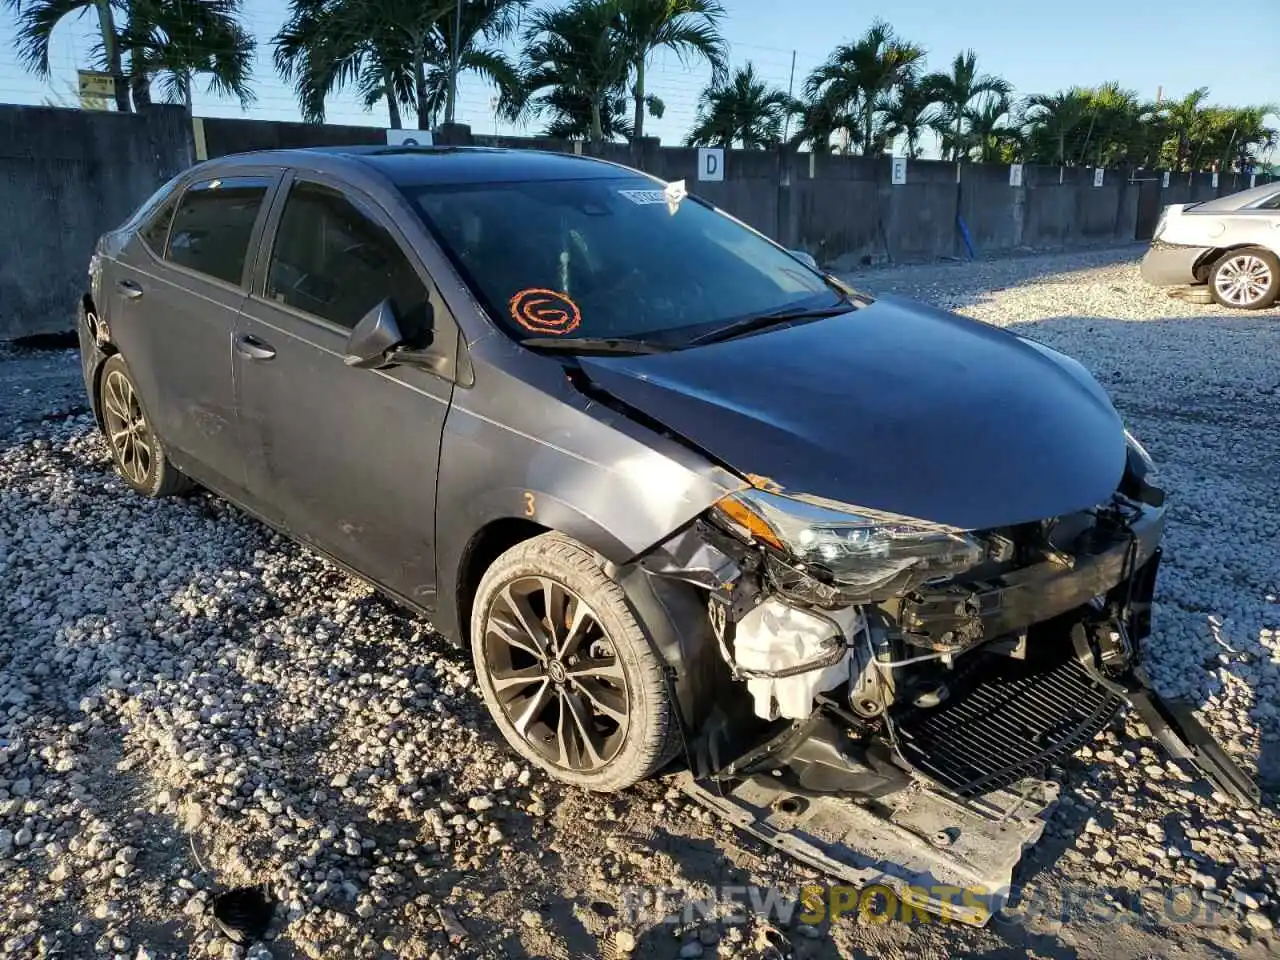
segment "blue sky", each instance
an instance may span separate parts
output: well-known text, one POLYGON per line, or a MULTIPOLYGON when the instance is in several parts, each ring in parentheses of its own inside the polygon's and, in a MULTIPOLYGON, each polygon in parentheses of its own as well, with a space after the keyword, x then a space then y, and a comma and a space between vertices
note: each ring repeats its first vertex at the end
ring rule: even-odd
MULTIPOLYGON (((767 79, 786 88, 795 51, 796 89, 836 43, 855 38, 878 16, 888 20, 901 35, 926 47, 930 69, 944 69, 957 51, 971 47, 978 52, 980 69, 1005 76, 1022 93, 1049 91, 1075 84, 1090 85, 1114 79, 1153 100, 1161 86, 1167 98, 1176 98, 1203 84, 1210 87, 1212 101, 1231 104, 1280 102, 1280 18, 1238 8, 1229 22, 1200 1, 1169 0, 1159 5, 1114 4, 1099 13, 1099 4, 1053 5, 997 0, 979 4, 942 4, 934 0, 875 0, 857 5, 843 0, 730 0, 724 30, 735 66, 751 60, 767 79)), ((48 84, 22 71, 13 51, 13 24, 8 12, 0 29, 0 102, 41 103, 50 98, 71 103, 76 68, 88 66, 95 19, 68 20, 56 30, 51 54, 54 76, 48 84)), ((668 144, 680 140, 693 121, 698 95, 707 78, 704 68, 685 68, 672 54, 657 54, 649 69, 649 89, 666 101, 666 116, 648 127, 668 144)), ((245 21, 261 42, 255 76, 258 101, 250 113, 266 119, 298 119, 294 98, 271 69, 269 39, 285 18, 286 0, 245 0, 245 21)), ((463 77, 458 117, 478 131, 493 131, 489 91, 482 82, 463 77)), ((365 112, 349 95, 331 99, 327 116, 333 122, 386 125, 385 108, 365 112)), ((196 114, 208 116, 241 116, 239 105, 196 91, 196 114)), ((498 126, 504 132, 536 132, 536 124, 527 131, 498 126)))

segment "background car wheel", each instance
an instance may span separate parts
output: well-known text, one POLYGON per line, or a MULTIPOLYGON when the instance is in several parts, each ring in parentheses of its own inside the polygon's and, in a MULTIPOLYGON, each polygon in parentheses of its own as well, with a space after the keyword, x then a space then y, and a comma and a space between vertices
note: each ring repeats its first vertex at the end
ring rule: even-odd
POLYGON ((1260 248, 1245 248, 1228 252, 1214 264, 1209 277, 1209 284, 1214 300, 1222 306, 1244 309, 1263 309, 1272 305, 1280 294, 1280 260, 1270 251, 1260 248))
POLYGON ((604 572, 599 558, 571 538, 551 532, 517 545, 498 558, 481 579, 471 618, 471 645, 481 692, 503 735, 517 752, 561 781, 598 791, 618 791, 655 773, 673 758, 680 748, 679 724, 664 681, 664 666, 635 617, 620 587, 604 572))
POLYGON ((123 480, 136 491, 150 497, 161 497, 182 493, 191 487, 191 481, 169 464, 162 445, 149 424, 132 377, 123 359, 117 354, 106 360, 98 382, 98 402, 104 425, 104 431, 117 471, 123 480))

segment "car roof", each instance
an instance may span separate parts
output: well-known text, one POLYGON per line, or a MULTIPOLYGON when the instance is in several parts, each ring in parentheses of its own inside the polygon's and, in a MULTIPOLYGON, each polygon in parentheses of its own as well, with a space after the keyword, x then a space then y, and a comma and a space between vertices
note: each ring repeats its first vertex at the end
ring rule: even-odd
POLYGON ((281 165, 296 168, 335 172, 372 169, 398 186, 508 182, 539 180, 600 179, 647 175, 618 164, 579 155, 536 150, 480 147, 354 145, 317 147, 249 152, 216 158, 208 163, 220 170, 240 166, 281 165))
POLYGON ((1227 211, 1233 211, 1249 207, 1280 192, 1280 182, 1273 182, 1196 204, 1193 209, 1200 212, 1227 211))

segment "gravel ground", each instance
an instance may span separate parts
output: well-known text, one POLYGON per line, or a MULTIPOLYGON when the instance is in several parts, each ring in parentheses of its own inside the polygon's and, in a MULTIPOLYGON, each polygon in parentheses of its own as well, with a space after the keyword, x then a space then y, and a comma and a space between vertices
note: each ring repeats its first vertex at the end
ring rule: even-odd
MULTIPOLYGON (((268 939, 249 948, 248 957, 644 956, 944 957, 958 955, 1077 957, 1275 955, 1280 886, 1270 867, 1280 859, 1274 779, 1261 812, 1239 812, 1198 782, 1186 782, 1130 725, 1120 721, 1060 772, 1067 791, 1044 842, 1024 860, 1012 915, 983 929, 846 920, 822 930, 750 916, 673 928, 631 922, 622 911, 622 889, 633 884, 679 885, 706 897, 714 884, 772 884, 792 895, 811 875, 715 823, 658 781, 609 799, 560 788, 511 757, 486 717, 462 653, 324 562, 205 495, 154 503, 126 492, 86 414, 73 351, 0 354, 0 729, 0 956, 246 957, 212 922, 212 895, 235 885, 262 884, 278 902, 268 939), (1137 897, 1170 888, 1197 891, 1189 910, 1137 897), (1086 910, 1051 916, 1085 884, 1096 894, 1086 910)), ((1182 303, 1140 284, 1130 250, 870 271, 854 278, 869 290, 910 295, 1024 332, 1078 357, 1097 374, 1159 463, 1173 503, 1152 648, 1153 675, 1164 693, 1194 697, 1214 731, 1251 768, 1275 778, 1280 741, 1280 506, 1273 475, 1280 451, 1280 310, 1251 316, 1182 303)))

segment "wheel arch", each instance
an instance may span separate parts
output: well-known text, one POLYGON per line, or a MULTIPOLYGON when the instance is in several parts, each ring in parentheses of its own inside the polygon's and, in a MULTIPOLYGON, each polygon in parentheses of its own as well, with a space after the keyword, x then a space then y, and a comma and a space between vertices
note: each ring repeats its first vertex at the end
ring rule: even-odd
POLYGON ((103 321, 91 294, 86 292, 82 296, 80 305, 83 313, 85 329, 81 332, 83 361, 90 408, 99 429, 105 430, 105 422, 99 401, 101 382, 106 362, 119 351, 106 335, 99 335, 99 326, 103 321))
POLYGON ((1273 256, 1280 257, 1280 251, 1258 242, 1241 242, 1211 249, 1207 251, 1198 258, 1193 266, 1193 275, 1198 283, 1207 283, 1214 264, 1223 257, 1230 253, 1251 249, 1256 249, 1268 252, 1273 256))
POLYGON ((549 528, 526 517, 506 516, 491 520, 474 533, 463 548, 455 575, 453 615, 458 628, 454 631, 446 630, 444 623, 437 626, 454 639, 461 640, 471 617, 475 597, 484 574, 499 556, 520 543, 548 532, 549 528))
POLYGON ((439 610, 437 627, 441 632, 464 645, 480 581, 497 557, 518 544, 550 531, 567 535, 600 555, 610 576, 617 582, 653 647, 670 670, 671 690, 685 728, 698 726, 708 705, 703 698, 713 683, 709 677, 719 663, 719 653, 706 614, 705 598, 690 584, 651 574, 635 555, 595 523, 574 511, 577 521, 547 525, 519 515, 493 518, 472 535, 460 555, 452 597, 452 611, 439 610))

